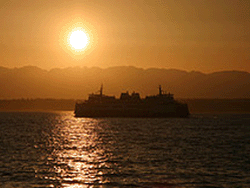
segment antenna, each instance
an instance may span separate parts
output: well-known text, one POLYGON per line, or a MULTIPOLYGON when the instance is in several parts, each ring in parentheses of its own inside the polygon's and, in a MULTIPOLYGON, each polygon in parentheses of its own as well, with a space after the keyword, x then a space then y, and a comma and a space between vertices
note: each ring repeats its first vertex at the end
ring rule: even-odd
POLYGON ((161 97, 162 93, 161 84, 160 86, 159 84, 159 94, 161 97))
POLYGON ((103 91, 103 84, 101 84, 100 93, 101 98, 102 97, 103 91))

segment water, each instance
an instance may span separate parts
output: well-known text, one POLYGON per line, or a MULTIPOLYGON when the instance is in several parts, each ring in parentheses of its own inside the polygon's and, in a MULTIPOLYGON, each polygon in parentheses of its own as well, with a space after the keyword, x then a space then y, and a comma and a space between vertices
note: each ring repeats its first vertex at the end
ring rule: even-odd
POLYGON ((173 118, 164 119, 116 118, 74 118, 72 112, 56 112, 52 113, 30 112, 0 112, 0 187, 67 187, 71 188, 90 187, 178 187, 250 187, 250 114, 210 115, 201 114, 193 115, 189 119, 173 118))

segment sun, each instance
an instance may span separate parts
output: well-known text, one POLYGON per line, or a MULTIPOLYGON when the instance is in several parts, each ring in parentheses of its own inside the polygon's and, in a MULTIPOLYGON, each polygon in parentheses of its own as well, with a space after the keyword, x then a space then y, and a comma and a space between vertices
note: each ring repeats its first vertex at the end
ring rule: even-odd
POLYGON ((89 38, 86 32, 85 33, 82 29, 76 28, 78 29, 75 29, 71 32, 70 32, 68 40, 69 44, 73 50, 77 51, 81 51, 84 50, 89 43, 89 38))

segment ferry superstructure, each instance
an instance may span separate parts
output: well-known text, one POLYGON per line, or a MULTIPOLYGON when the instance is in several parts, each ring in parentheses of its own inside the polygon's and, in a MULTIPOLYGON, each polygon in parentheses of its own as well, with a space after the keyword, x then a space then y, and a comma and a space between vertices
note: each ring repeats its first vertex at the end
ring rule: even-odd
POLYGON ((145 98, 141 98, 139 93, 134 92, 131 94, 127 93, 121 93, 120 98, 115 98, 115 96, 108 96, 103 94, 103 87, 102 85, 98 94, 90 94, 88 100, 81 102, 77 102, 75 105, 75 116, 78 117, 146 117, 189 117, 189 112, 187 104, 178 102, 174 98, 173 94, 169 93, 163 93, 161 86, 159 86, 159 92, 157 95, 147 96, 145 98))

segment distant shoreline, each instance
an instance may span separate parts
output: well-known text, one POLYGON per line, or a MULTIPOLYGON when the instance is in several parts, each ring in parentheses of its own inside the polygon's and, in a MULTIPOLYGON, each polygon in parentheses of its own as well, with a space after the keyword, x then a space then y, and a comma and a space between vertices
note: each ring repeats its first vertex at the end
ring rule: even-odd
MULTIPOLYGON (((13 112, 18 111, 22 112, 27 111, 37 111, 41 112, 58 111, 73 111, 77 100, 73 99, 6 99, 2 99, 0 102, 0 111, 2 112, 6 111, 7 112, 13 112)), ((188 104, 189 109, 191 114, 204 113, 250 113, 250 98, 244 99, 207 99, 178 99, 177 100, 188 104)))
POLYGON ((0 111, 45 111, 70 111, 74 110, 74 107, 76 100, 72 99, 10 99, 8 100, 0 100, 0 111))
POLYGON ((250 113, 250 99, 183 99, 180 101, 182 101, 188 104, 190 112, 193 113, 250 113))

